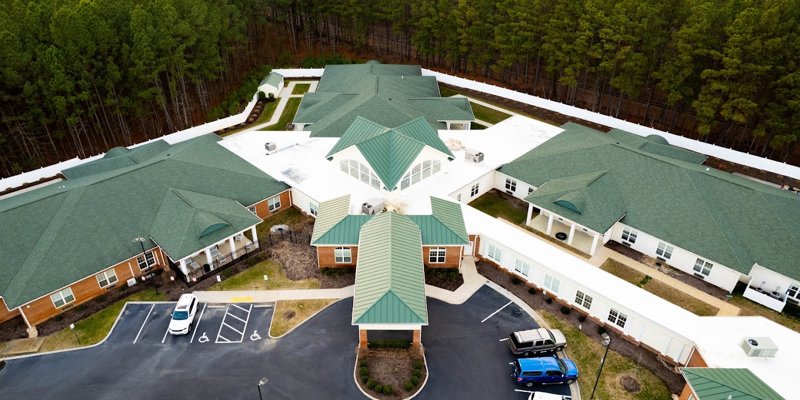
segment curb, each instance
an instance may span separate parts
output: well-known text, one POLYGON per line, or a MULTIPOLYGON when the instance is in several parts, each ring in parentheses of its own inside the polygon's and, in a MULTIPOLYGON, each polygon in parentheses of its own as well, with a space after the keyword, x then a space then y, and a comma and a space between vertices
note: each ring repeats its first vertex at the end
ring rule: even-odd
MULTIPOLYGON (((402 400, 409 400, 414 398, 421 393, 421 392, 426 385, 430 376, 430 371, 428 367, 427 360, 423 345, 422 349, 423 349, 422 355, 426 371, 425 379, 420 385, 417 391, 407 397, 400 398, 402 400)), ((361 392, 364 396, 372 400, 380 400, 366 392, 361 386, 358 381, 358 355, 354 364, 353 374, 354 382, 356 386, 361 392)), ((356 348, 357 353, 360 347, 360 343, 356 348)))

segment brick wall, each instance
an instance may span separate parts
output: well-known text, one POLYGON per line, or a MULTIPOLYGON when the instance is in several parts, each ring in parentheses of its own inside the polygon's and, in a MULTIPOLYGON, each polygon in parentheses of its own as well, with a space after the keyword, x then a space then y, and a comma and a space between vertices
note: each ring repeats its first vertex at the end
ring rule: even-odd
MULTIPOLYGON (((118 264, 112 267, 116 273, 117 281, 114 285, 109 286, 105 288, 101 288, 95 275, 90 276, 82 280, 76 282, 69 286, 72 290, 75 301, 60 308, 56 308, 52 301, 50 295, 56 292, 54 292, 35 300, 20 307, 32 325, 36 325, 57 315, 66 310, 90 300, 110 290, 126 285, 127 280, 131 278, 135 278, 139 279, 143 274, 139 268, 135 257, 118 264)), ((167 269, 166 258, 160 248, 155 248, 154 253, 156 264, 152 269, 167 269)))
POLYGON ((260 218, 265 219, 279 212, 286 210, 292 206, 291 191, 287 190, 275 195, 280 197, 280 208, 272 212, 269 211, 268 200, 275 196, 270 196, 270 197, 262 201, 255 204, 256 209, 256 213, 260 218))
POLYGON ((352 263, 336 263, 334 250, 336 246, 317 246, 317 252, 318 264, 320 268, 356 267, 357 260, 358 246, 340 246, 343 247, 351 248, 352 263))
POLYGON ((423 246, 423 262, 426 267, 435 268, 456 268, 460 267, 461 255, 462 246, 423 246), (442 247, 446 249, 445 262, 443 263, 429 263, 429 253, 431 248, 437 248, 442 247))
POLYGON ((686 384, 683 389, 679 397, 679 400, 688 400, 690 395, 694 394, 688 384, 686 384))
POLYGON ((12 310, 8 310, 7 306, 4 300, 1 296, 0 299, 0 322, 3 322, 8 320, 18 315, 19 315, 19 313, 18 309, 12 310))

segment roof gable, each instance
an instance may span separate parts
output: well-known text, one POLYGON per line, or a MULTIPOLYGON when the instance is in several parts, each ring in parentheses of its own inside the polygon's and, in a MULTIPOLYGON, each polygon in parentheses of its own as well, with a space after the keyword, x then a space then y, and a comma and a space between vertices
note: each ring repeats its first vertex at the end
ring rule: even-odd
POLYGON ((698 397, 698 400, 782 400, 785 399, 776 392, 749 370, 745 368, 684 368, 682 372, 687 382, 698 397))

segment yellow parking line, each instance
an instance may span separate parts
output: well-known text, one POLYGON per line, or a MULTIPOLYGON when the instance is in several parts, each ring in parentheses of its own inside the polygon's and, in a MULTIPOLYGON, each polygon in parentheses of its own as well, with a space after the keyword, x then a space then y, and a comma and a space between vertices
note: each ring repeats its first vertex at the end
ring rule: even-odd
POLYGON ((252 302, 253 300, 253 296, 239 296, 235 297, 232 297, 231 300, 232 303, 241 302, 252 302))

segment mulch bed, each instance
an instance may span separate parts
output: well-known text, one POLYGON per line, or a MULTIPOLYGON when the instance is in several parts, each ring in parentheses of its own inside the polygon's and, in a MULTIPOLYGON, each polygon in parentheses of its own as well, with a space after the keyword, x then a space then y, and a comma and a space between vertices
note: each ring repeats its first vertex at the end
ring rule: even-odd
POLYGON ((27 327, 24 322, 21 316, 16 316, 0 324, 0 342, 3 342, 15 339, 27 338, 27 327))
MULTIPOLYGON (((549 305, 540 291, 535 294, 531 294, 527 285, 523 283, 514 285, 509 274, 493 265, 484 261, 477 261, 477 268, 479 273, 514 294, 535 310, 544 310, 549 312, 566 323, 575 326, 582 325, 582 330, 585 334, 598 342, 602 342, 603 338, 598 332, 598 326, 590 318, 580 323, 578 319, 581 314, 576 311, 564 316, 560 311, 562 305, 554 301, 549 305)), ((680 393, 685 384, 682 376, 666 366, 655 354, 624 339, 609 328, 607 334, 611 336, 613 341, 611 348, 621 354, 633 360, 640 366, 649 370, 666 383, 669 390, 673 393, 680 393)))
POLYGON ((425 283, 434 286, 451 291, 457 290, 464 282, 463 277, 457 268, 425 268, 425 283))
MULTIPOLYGON (((412 347, 408 349, 388 348, 369 349, 360 353, 357 362, 357 366, 361 366, 361 361, 366 358, 370 379, 382 385, 391 385, 393 389, 393 394, 377 393, 374 389, 370 389, 360 379, 356 380, 363 390, 376 398, 383 400, 397 400, 405 398, 417 391, 420 386, 416 386, 410 391, 404 391, 404 384, 411 379, 414 362, 423 360, 421 354, 412 347)), ((423 374, 419 381, 424 383, 426 372, 423 367, 423 374)))
POLYGON ((727 300, 727 292, 723 289, 708 283, 685 272, 677 269, 655 258, 643 254, 635 250, 616 242, 609 241, 605 246, 627 257, 639 262, 663 273, 686 284, 702 291, 721 300, 727 300))
MULTIPOLYGON (((318 265, 316 249, 303 240, 292 242, 287 235, 284 239, 276 240, 266 249, 267 256, 280 263, 287 277, 292 280, 318 279, 322 288, 339 288, 353 285, 355 280, 355 268, 338 268, 332 273, 322 273, 318 265)), ((295 224, 291 228, 296 236, 301 238, 310 237, 313 225, 303 224, 295 224)))

